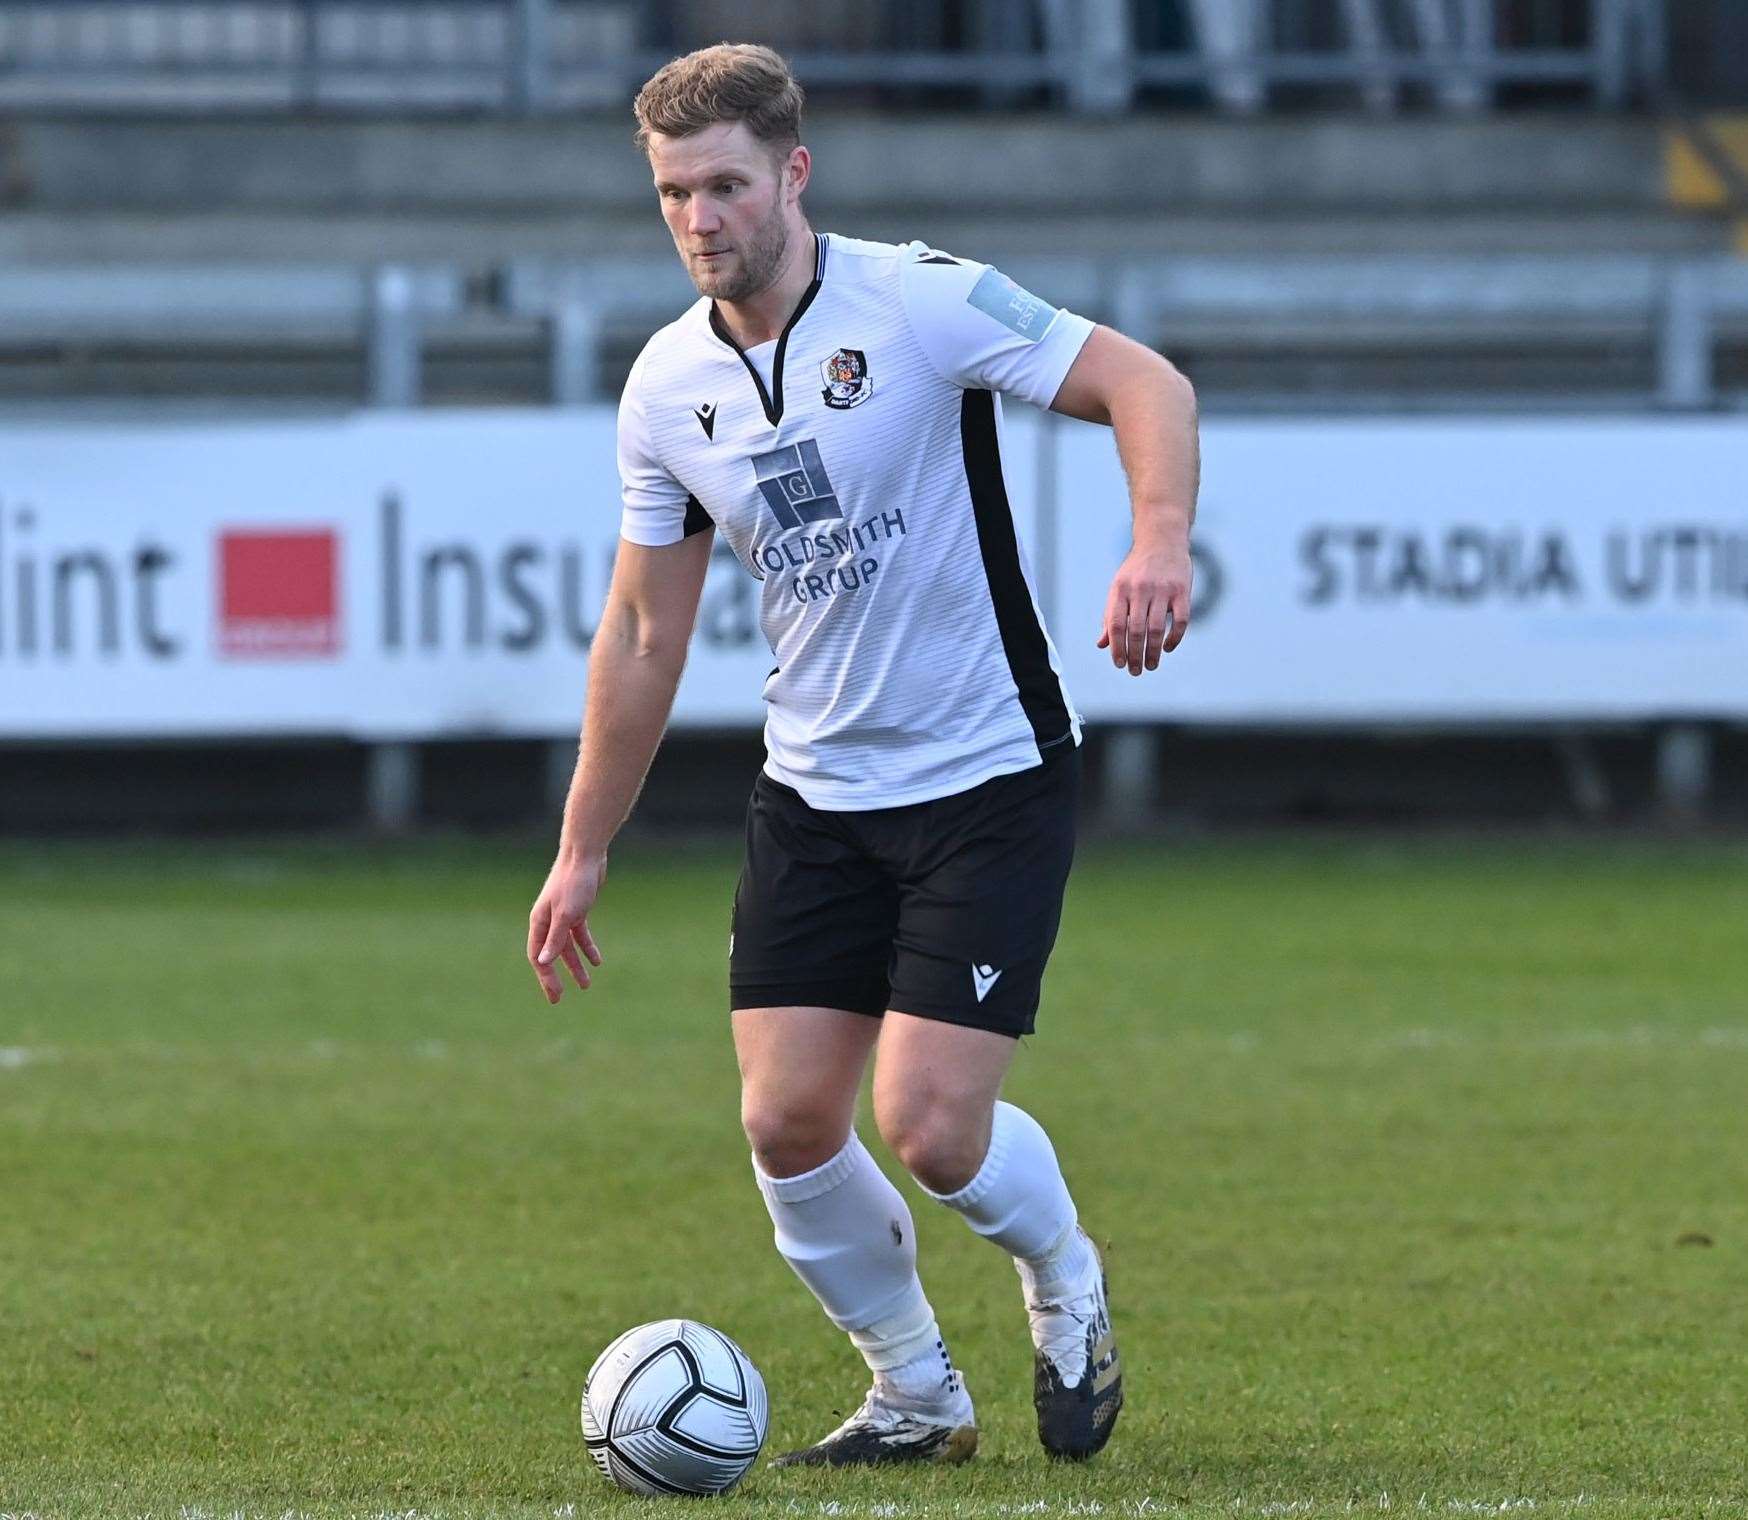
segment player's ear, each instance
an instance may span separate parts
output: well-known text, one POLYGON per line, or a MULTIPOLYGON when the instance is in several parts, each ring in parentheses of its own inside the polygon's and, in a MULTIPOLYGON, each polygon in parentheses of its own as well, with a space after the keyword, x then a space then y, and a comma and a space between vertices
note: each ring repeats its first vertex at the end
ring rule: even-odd
POLYGON ((807 147, 797 144, 789 153, 783 166, 782 175, 786 196, 789 200, 797 200, 804 191, 810 178, 811 158, 807 147))

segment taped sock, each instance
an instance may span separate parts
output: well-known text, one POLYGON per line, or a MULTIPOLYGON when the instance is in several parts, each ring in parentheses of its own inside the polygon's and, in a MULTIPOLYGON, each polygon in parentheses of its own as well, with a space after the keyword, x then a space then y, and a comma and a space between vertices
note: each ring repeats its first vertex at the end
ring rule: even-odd
POLYGON ((936 1320, 917 1275, 914 1230, 908 1206, 853 1132, 843 1149, 820 1167, 791 1178, 771 1178, 754 1163, 754 1173, 773 1222, 777 1248, 835 1325, 846 1332, 877 1375, 946 1355, 936 1320))

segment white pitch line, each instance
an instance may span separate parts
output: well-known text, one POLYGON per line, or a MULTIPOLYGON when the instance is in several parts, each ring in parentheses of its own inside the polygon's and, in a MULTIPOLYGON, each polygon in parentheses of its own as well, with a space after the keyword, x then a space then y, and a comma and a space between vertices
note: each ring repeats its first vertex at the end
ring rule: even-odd
MULTIPOLYGON (((1536 1515, 1556 1517, 1628 1502, 1585 1493, 1548 1500, 1522 1495, 1488 1498, 1438 1496, 1426 1493, 1410 1496, 1384 1492, 1368 1498, 1250 1499, 1243 1495, 1193 1500, 1146 1497, 1107 1501, 1084 1499, 1005 1501, 962 1499, 935 1502, 779 1499, 752 1493, 734 1496, 751 1501, 754 1513, 841 1520, 940 1520, 944 1517, 977 1520, 987 1517, 1120 1517, 1124 1520, 1167 1520, 1173 1516, 1221 1512, 1247 1520, 1251 1517, 1418 1515, 1536 1515)), ((168 1510, 135 1513, 131 1520, 310 1520, 310 1512, 294 1509, 252 1510, 185 1504, 168 1510)), ((456 1508, 346 1511, 347 1520, 468 1520, 493 1511, 456 1508)), ((568 1502, 549 1509, 551 1520, 576 1520, 595 1511, 594 1504, 568 1502)), ((1740 1515, 1739 1502, 1695 1495, 1685 1504, 1740 1515)), ((0 1511, 0 1520, 56 1520, 52 1511, 0 1511)))

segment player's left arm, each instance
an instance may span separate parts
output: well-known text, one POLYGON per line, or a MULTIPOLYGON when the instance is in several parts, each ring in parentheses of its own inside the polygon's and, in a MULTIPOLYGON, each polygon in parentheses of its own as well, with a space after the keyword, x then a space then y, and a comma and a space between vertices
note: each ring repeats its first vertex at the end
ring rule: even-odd
POLYGON ((1051 402, 1051 410, 1078 419, 1111 426, 1129 485, 1134 525, 1132 546, 1111 585, 1097 647, 1110 649, 1113 664, 1135 676, 1158 667, 1160 656, 1177 648, 1189 625, 1192 575, 1190 542, 1200 475, 1196 398, 1190 382, 1165 357, 1101 324, 1089 334, 1051 402))

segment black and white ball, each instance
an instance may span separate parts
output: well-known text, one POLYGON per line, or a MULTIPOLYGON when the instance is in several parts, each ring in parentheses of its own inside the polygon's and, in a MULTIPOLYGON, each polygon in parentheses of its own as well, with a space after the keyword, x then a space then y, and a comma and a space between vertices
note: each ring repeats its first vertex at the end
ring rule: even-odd
POLYGON ((586 1446, 603 1475, 625 1490, 646 1495, 707 1495, 727 1492, 745 1475, 759 1455, 768 1427, 768 1399, 760 1372, 732 1340, 710 1327, 683 1318, 641 1325, 620 1335, 602 1352, 588 1373, 581 1400, 581 1422, 586 1446))

